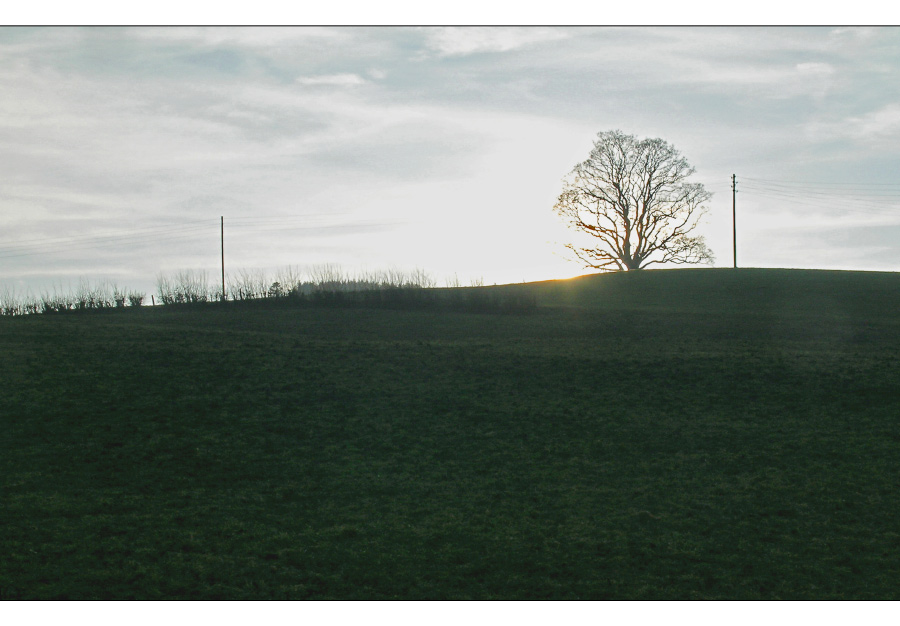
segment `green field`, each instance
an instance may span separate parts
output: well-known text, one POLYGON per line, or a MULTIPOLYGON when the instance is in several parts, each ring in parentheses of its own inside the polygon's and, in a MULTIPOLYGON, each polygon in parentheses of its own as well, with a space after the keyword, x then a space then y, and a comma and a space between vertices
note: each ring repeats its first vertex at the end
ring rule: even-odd
POLYGON ((15 599, 900 599, 900 273, 709 269, 641 272, 484 289, 528 291, 540 306, 529 313, 485 314, 436 309, 405 310, 222 304, 0 318, 0 595, 15 599))

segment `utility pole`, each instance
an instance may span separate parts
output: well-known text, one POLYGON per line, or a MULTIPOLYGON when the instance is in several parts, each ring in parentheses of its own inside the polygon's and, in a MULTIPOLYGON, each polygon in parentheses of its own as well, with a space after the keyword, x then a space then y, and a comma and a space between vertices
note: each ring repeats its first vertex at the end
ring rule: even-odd
POLYGON ((736 235, 736 192, 737 194, 736 185, 736 176, 734 173, 732 177, 733 205, 733 247, 734 269, 737 269, 737 258, 736 235))
POLYGON ((224 250, 224 216, 220 216, 220 228, 221 250, 221 267, 222 289, 222 302, 226 302, 225 281, 225 273, 224 250))

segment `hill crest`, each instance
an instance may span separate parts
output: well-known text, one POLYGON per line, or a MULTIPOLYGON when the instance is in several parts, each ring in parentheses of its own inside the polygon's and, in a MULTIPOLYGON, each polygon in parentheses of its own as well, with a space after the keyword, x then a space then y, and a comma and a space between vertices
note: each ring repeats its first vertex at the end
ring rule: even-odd
POLYGON ((665 309, 684 312, 716 310, 740 312, 779 312, 836 313, 894 315, 900 306, 900 273, 890 272, 749 268, 703 268, 689 269, 648 270, 586 275, 570 279, 538 282, 517 286, 526 288, 534 294, 539 305, 611 309, 665 309))

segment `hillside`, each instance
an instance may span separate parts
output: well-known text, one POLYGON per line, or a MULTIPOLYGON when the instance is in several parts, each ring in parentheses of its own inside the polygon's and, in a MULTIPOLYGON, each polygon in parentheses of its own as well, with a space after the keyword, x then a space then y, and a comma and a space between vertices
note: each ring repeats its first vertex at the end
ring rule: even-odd
POLYGON ((900 306, 900 273, 879 272, 742 268, 737 270, 729 269, 679 269, 591 275, 565 281, 550 281, 529 284, 542 306, 576 306, 615 310, 653 309, 676 312, 710 312, 721 313, 740 312, 790 314, 834 315, 846 317, 892 315, 900 306))
POLYGON ((900 462, 900 331, 896 314, 900 279, 894 274, 765 270, 679 270, 585 277, 580 279, 484 288, 532 292, 540 306, 534 311, 482 314, 436 308, 410 309, 214 305, 0 318, 0 589, 6 599, 897 599, 900 586, 900 505, 895 495, 900 462))

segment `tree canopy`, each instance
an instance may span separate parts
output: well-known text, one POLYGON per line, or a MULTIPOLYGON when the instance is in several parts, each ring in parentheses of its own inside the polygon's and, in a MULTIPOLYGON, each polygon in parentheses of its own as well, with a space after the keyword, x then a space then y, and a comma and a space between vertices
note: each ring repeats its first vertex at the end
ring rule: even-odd
POLYGON ((642 139, 614 130, 598 134, 588 159, 576 165, 564 181, 564 187, 554 207, 555 212, 572 228, 595 238, 594 245, 587 247, 570 244, 566 245, 586 267, 608 271, 641 269, 655 263, 689 264, 713 261, 713 256, 702 236, 691 236, 706 208, 702 205, 712 196, 701 184, 686 181, 696 171, 675 148, 661 139, 642 139))

